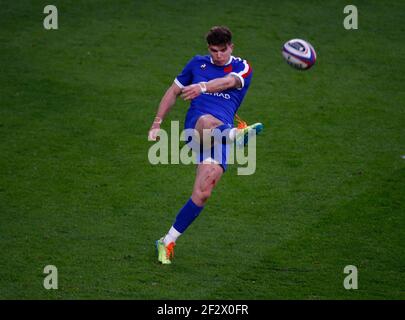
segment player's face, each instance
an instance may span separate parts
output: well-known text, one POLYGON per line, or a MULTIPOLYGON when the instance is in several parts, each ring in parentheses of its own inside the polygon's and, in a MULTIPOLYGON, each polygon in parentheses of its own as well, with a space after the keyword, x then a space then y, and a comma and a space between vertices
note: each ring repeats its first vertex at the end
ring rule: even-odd
POLYGON ((209 45, 208 48, 210 54, 215 65, 222 66, 226 64, 229 60, 233 50, 233 44, 228 44, 224 45, 209 45))

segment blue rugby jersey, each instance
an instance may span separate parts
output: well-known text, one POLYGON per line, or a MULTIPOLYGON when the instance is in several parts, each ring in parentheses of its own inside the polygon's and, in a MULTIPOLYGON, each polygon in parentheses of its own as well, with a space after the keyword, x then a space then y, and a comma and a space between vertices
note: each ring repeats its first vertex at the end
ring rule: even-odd
POLYGON ((246 60, 232 56, 227 64, 223 66, 218 66, 213 63, 212 59, 209 55, 203 56, 197 55, 189 61, 183 70, 174 81, 180 88, 182 88, 191 84, 196 84, 200 82, 205 82, 231 74, 238 76, 242 83, 242 87, 225 90, 217 93, 207 93, 201 94, 196 98, 191 101, 189 112, 195 110, 203 113, 212 115, 225 123, 233 125, 233 119, 248 90, 252 76, 252 69, 246 60))

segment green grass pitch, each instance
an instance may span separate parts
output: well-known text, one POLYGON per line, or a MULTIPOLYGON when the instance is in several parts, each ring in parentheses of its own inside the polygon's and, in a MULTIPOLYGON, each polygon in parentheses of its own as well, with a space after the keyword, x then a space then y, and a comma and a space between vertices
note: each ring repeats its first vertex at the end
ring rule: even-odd
MULTIPOLYGON (((45 1, 0 1, 0 299, 403 299, 405 291, 405 124, 404 61, 405 3, 400 1, 357 0, 359 30, 346 30, 343 26, 345 1, 220 1, 128 1, 52 1, 58 8, 58 30, 45 30, 43 25, 45 1), (177 212, 190 196, 196 167, 189 165, 151 165, 148 161, 147 133, 162 95, 192 55, 206 53, 205 34, 212 25, 228 25, 234 34, 234 55, 249 59, 254 69, 252 84, 239 113, 248 122, 264 122, 265 130, 257 140, 257 169, 253 176, 237 176, 235 164, 223 177, 201 215, 178 241, 175 260, 171 266, 158 265, 153 242, 168 230, 177 212), (281 55, 281 45, 290 38, 304 38, 312 43, 318 54, 317 64, 309 71, 299 72, 287 65, 281 55), (58 290, 45 290, 43 269, 47 264, 58 267, 58 290), (358 268, 358 290, 346 290, 343 286, 347 264, 358 268)), ((180 99, 162 126, 168 130, 171 119, 183 122, 188 105, 180 99)))

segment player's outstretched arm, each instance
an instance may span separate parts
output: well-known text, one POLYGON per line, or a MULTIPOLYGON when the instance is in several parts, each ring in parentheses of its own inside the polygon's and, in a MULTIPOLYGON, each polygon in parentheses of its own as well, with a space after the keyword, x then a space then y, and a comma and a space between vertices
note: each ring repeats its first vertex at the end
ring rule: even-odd
POLYGON ((232 74, 221 78, 217 78, 206 82, 202 82, 195 84, 190 85, 183 88, 181 96, 184 100, 192 100, 198 96, 202 93, 206 92, 211 93, 220 92, 228 89, 235 88, 239 88, 243 85, 241 81, 237 75, 232 74))
POLYGON ((149 131, 148 140, 155 141, 158 133, 160 129, 160 126, 164 118, 171 108, 175 103, 177 98, 181 93, 181 90, 174 82, 168 89, 165 93, 160 102, 158 110, 155 118, 149 131))

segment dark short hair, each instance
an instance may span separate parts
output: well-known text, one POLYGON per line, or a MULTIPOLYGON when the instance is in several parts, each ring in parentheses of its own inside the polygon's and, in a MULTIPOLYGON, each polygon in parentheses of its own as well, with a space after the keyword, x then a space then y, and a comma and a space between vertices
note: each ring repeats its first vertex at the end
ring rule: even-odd
POLYGON ((224 26, 213 26, 209 31, 206 36, 206 40, 209 46, 210 45, 223 45, 232 43, 232 34, 228 27, 224 26))

